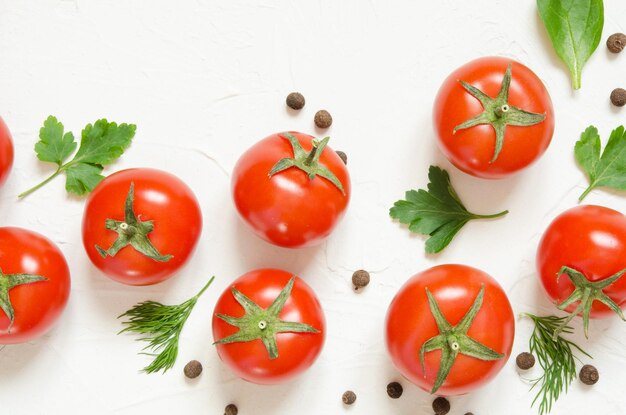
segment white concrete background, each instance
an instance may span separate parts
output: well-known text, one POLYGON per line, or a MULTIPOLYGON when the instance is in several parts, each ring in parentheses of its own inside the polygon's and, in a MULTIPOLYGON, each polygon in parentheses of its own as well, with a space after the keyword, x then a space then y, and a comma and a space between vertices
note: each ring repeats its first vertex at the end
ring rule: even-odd
MULTIPOLYGON (((625 85, 626 54, 611 57, 603 43, 609 34, 626 28, 626 2, 606 0, 606 25, 601 45, 584 70, 582 91, 572 92, 567 71, 551 49, 532 1, 300 1, 172 1, 0 0, 0 113, 12 131, 16 147, 15 167, 7 184, 0 191, 0 224, 26 227, 45 234, 58 243, 70 263, 73 285, 69 306, 56 327, 39 341, 0 349, 0 413, 5 414, 222 414, 225 405, 235 401, 242 414, 430 414, 431 396, 401 379, 387 355, 382 334, 386 307, 400 285, 413 274, 433 265, 454 262, 476 266, 496 277, 505 288, 516 312, 552 313, 554 309, 539 289, 534 270, 534 254, 540 235, 554 216, 573 205, 587 182, 573 160, 573 146, 581 131, 593 122, 606 140, 611 129, 624 122, 625 112, 610 107, 608 96, 612 88, 625 85), (53 167, 37 161, 33 148, 42 121, 53 113, 73 132, 101 117, 139 125, 133 146, 105 173, 136 166, 165 168, 185 180, 198 195, 206 222, 198 249, 188 266, 166 284, 140 288, 127 287, 107 279, 92 266, 84 252, 79 234, 84 200, 66 196, 61 178, 19 203, 15 195, 46 177, 53 167), (525 63, 541 77, 552 95, 557 118, 554 142, 540 161, 517 177, 494 182, 472 178, 453 168, 437 150, 431 120, 432 101, 440 83, 455 67, 482 55, 505 55, 525 63), (270 133, 291 129, 320 134, 311 122, 316 109, 327 108, 333 115, 331 147, 348 152, 354 195, 345 219, 330 238, 319 247, 295 251, 273 247, 258 239, 238 221, 229 193, 229 173, 241 152, 270 133), (211 344, 210 317, 217 297, 235 277, 255 267, 280 267, 299 274, 319 293, 328 321, 328 340, 319 361, 299 379, 281 386, 261 387, 238 380, 223 366, 211 344), (388 219, 388 209, 407 189, 425 186, 430 163, 449 169, 455 186, 468 207, 477 212, 511 211, 506 219, 469 223, 441 255, 424 256, 423 239, 388 219), (116 336, 121 324, 114 318, 140 300, 153 299, 175 304, 194 294, 213 273, 218 277, 213 287, 200 299, 182 334, 179 359, 172 372, 145 376, 137 371, 148 362, 133 336, 116 336), (372 284, 358 296, 351 291, 350 276, 358 267, 372 271, 372 284), (283 100, 292 89, 304 92, 308 104, 298 115, 287 112, 283 100), (185 362, 195 357, 205 368, 199 380, 187 381, 181 372, 185 362), (406 391, 400 400, 389 400, 384 387, 391 380, 401 380, 406 391), (339 397, 348 388, 359 395, 354 407, 344 408, 339 397)), ((557 404, 553 414, 626 413, 624 386, 626 325, 614 318, 592 323, 590 341, 575 337, 594 357, 602 379, 591 389, 576 383, 557 404)), ((452 398, 452 414, 531 414, 531 395, 511 360, 492 384, 467 396, 452 398)), ((626 195, 597 190, 586 201, 626 211, 626 195)), ((514 354, 526 349, 531 323, 519 319, 514 354)))

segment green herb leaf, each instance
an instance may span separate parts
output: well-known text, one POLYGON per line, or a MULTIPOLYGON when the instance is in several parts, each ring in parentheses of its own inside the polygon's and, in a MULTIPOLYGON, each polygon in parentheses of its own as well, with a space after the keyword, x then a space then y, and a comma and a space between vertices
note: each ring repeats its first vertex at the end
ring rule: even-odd
POLYGON ((79 149, 72 160, 64 164, 65 160, 75 151, 77 144, 72 133, 64 133, 64 126, 54 117, 50 115, 40 130, 40 139, 35 146, 36 155, 40 160, 57 164, 58 168, 50 177, 38 185, 25 192, 21 193, 18 197, 22 198, 33 192, 64 172, 66 173, 66 190, 77 195, 83 195, 89 192, 105 177, 100 174, 104 165, 110 164, 119 158, 130 144, 135 134, 136 126, 132 124, 118 124, 102 119, 86 126, 83 130, 79 149))
POLYGON ((584 65, 597 48, 601 39, 604 21, 604 13, 603 0, 536 0, 539 12, 557 55, 568 67, 571 74, 573 89, 579 89, 581 85, 581 74, 584 65))
POLYGON ((626 190, 626 131, 622 125, 613 130, 606 146, 601 154, 601 146, 600 137, 597 129, 593 126, 589 126, 581 135, 580 140, 576 143, 574 152, 576 160, 580 166, 585 172, 589 179, 590 185, 579 198, 580 202, 588 195, 590 191, 597 187, 607 187, 619 190, 626 190))
POLYGON ((430 236, 425 245, 426 253, 437 253, 444 249, 451 241, 459 230, 469 221, 475 219, 493 218, 505 215, 509 211, 505 211, 491 215, 479 215, 469 212, 462 203, 451 184, 448 172, 436 166, 430 166, 428 191, 422 189, 406 191, 405 200, 398 200, 390 210, 390 216, 404 224, 408 224, 410 231, 430 236))
POLYGON ((537 358, 538 363, 544 372, 542 376, 531 381, 532 385, 531 391, 537 387, 539 388, 532 404, 539 403, 539 415, 543 415, 550 412, 554 403, 560 395, 567 391, 571 383, 576 377, 576 365, 574 351, 580 352, 591 359, 591 356, 574 343, 564 338, 560 335, 554 336, 555 331, 559 329, 561 333, 570 334, 574 331, 569 325, 562 326, 567 317, 545 316, 541 317, 526 313, 522 315, 531 319, 535 326, 529 341, 529 349, 537 358))
POLYGON ((149 342, 143 350, 149 349, 151 353, 142 353, 156 358, 142 370, 147 373, 153 373, 163 370, 163 374, 173 366, 177 358, 179 337, 183 327, 195 305, 198 299, 211 284, 216 277, 212 277, 204 287, 193 297, 178 305, 166 305, 153 301, 145 301, 137 304, 117 318, 128 317, 127 321, 122 322, 126 327, 118 333, 131 332, 142 336, 136 340, 149 342))
POLYGON ((77 144, 71 132, 64 133, 64 126, 53 116, 49 116, 45 121, 43 127, 39 130, 40 141, 34 146, 39 160, 43 161, 55 163, 61 166, 66 159, 75 151, 77 144))

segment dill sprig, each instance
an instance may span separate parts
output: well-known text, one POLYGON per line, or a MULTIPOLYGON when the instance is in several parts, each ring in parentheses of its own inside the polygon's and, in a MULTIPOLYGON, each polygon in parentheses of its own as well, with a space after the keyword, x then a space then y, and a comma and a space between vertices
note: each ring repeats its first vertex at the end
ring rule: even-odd
MULTIPOLYGON (((541 317, 528 313, 523 314, 533 320, 535 326, 529 341, 530 352, 534 354, 544 372, 542 376, 531 381, 531 390, 538 386, 539 388, 531 406, 539 401, 539 415, 543 415, 550 412, 554 403, 563 392, 567 392, 570 384, 576 377, 576 360, 581 360, 573 354, 575 350, 591 358, 590 355, 573 342, 563 338, 560 334, 554 337, 555 330, 561 327, 567 317, 545 316, 541 317)), ((560 333, 569 334, 573 333, 573 328, 565 324, 560 333)))
POLYGON ((153 361, 142 370, 147 373, 151 373, 163 370, 163 373, 172 368, 177 358, 179 337, 183 327, 198 299, 213 281, 215 277, 212 277, 206 285, 193 297, 178 305, 164 305, 158 302, 148 300, 137 304, 132 308, 121 315, 117 318, 128 317, 127 321, 121 323, 127 326, 117 334, 129 332, 144 335, 137 341, 145 341, 150 342, 142 350, 150 349, 149 353, 140 353, 156 357, 153 361))

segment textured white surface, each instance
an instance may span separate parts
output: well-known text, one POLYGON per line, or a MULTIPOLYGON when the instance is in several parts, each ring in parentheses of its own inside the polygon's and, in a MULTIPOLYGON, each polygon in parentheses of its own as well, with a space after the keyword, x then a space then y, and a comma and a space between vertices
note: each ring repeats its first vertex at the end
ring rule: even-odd
MULTIPOLYGON (((235 401, 242 414, 430 414, 431 396, 402 380, 387 356, 382 333, 386 307, 400 285, 412 274, 436 264, 455 262, 479 267, 497 278, 509 294, 515 311, 554 312, 538 286, 534 271, 534 253, 541 234, 553 217, 574 204, 586 181, 573 159, 573 144, 586 125, 596 124, 605 140, 611 129, 624 121, 625 112, 611 108, 607 97, 614 87, 623 86, 626 56, 609 56, 603 42, 584 70, 582 91, 572 92, 566 70, 553 53, 536 13, 534 1, 391 1, 387 0, 315 1, 106 1, 68 0, 20 1, 0 0, 0 113, 12 131, 16 147, 15 169, 0 193, 0 224, 26 227, 45 234, 58 243, 70 263, 73 285, 69 306, 56 328, 35 343, 0 348, 0 413, 5 414, 222 414, 225 405, 235 401), (90 263, 79 240, 83 200, 66 196, 61 178, 19 203, 15 196, 51 173, 51 166, 37 161, 33 151, 39 126, 52 113, 74 132, 101 117, 139 125, 133 146, 107 173, 134 166, 161 167, 179 176, 193 188, 201 203, 205 224, 198 250, 186 268, 166 283, 144 288, 125 287, 104 277, 90 263), (554 142, 540 161, 518 176, 497 182, 474 179, 455 170, 437 150, 430 119, 432 100, 440 83, 455 67, 482 55, 506 55, 527 64, 543 79, 552 96, 557 118, 554 142), (270 133, 291 129, 314 133, 313 114, 323 107, 333 114, 331 147, 347 151, 353 183, 353 198, 345 219, 327 241, 319 247, 295 251, 273 247, 258 239, 238 221, 229 193, 229 172, 242 151, 270 133), (210 317, 216 298, 231 280, 252 268, 279 267, 301 275, 317 291, 327 315, 329 337, 320 358, 310 371, 290 384, 262 388, 237 379, 221 363, 211 344, 210 317), (422 240, 388 218, 388 209, 407 189, 425 186, 428 165, 437 164, 449 170, 456 188, 468 207, 477 212, 511 211, 505 219, 469 223, 440 256, 424 256, 422 240), (174 304, 194 294, 213 273, 218 277, 213 287, 200 299, 181 337, 179 359, 174 369, 163 376, 137 373, 147 362, 133 336, 115 336, 121 326, 115 317, 138 301, 152 299, 174 304), (350 276, 358 267, 372 271, 373 282, 358 296, 351 291, 350 276), (298 115, 286 111, 283 98, 294 89, 304 93, 308 104, 298 115), (199 358, 206 368, 199 379, 188 382, 181 373, 185 362, 199 358), (391 380, 401 380, 406 391, 400 400, 389 400, 384 387, 391 380), (355 390, 359 398, 353 407, 343 409, 340 398, 345 389, 355 390)), ((592 323, 590 341, 575 337, 594 357, 602 379, 593 389, 577 383, 558 403, 553 414, 626 413, 624 382, 626 325, 614 318, 592 323)), ((511 361, 489 386, 468 396, 453 398, 451 414, 530 414, 531 395, 511 361)), ((607 0, 604 39, 613 32, 626 29, 626 2, 607 0)), ((595 190, 586 201, 626 211, 625 195, 595 190)), ((531 324, 520 319, 513 354, 526 349, 531 324)))

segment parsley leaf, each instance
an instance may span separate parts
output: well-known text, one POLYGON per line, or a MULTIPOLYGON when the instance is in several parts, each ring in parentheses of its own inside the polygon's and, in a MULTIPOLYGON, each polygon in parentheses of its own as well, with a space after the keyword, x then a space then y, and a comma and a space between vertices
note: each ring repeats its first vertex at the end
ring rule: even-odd
POLYGON ((459 230, 469 221, 475 219, 493 218, 505 215, 509 211, 505 211, 491 215, 479 215, 468 212, 453 188, 447 171, 435 166, 430 166, 428 177, 430 181, 427 191, 423 189, 406 191, 405 200, 398 200, 390 210, 390 216, 409 226, 409 231, 430 236, 426 242, 425 249, 427 253, 437 253, 444 249, 451 241, 459 230))
POLYGON ((50 177, 38 185, 22 193, 18 197, 23 198, 41 187, 62 173, 66 172, 66 190, 71 193, 82 195, 88 193, 105 177, 101 175, 104 165, 111 164, 119 158, 130 144, 135 134, 136 126, 132 124, 118 124, 102 119, 88 125, 83 129, 79 148, 73 159, 66 163, 65 162, 76 149, 77 145, 74 136, 71 132, 64 133, 64 125, 53 116, 48 116, 39 132, 40 141, 35 144, 35 151, 39 160, 58 164, 58 168, 50 177))
POLYGON ((579 198, 581 202, 590 191, 597 187, 607 187, 619 190, 626 190, 626 132, 623 125, 613 130, 606 146, 601 155, 601 143, 597 128, 593 126, 589 126, 581 135, 580 140, 576 143, 574 152, 576 160, 580 166, 585 172, 589 179, 590 185, 579 198))

